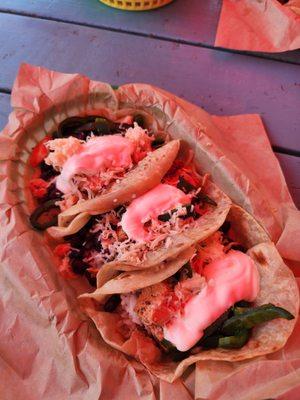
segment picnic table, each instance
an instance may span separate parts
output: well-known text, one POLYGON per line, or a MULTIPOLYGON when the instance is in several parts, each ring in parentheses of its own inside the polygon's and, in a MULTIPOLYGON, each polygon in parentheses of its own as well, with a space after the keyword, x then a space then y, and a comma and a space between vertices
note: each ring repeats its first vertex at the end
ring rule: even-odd
POLYGON ((202 107, 212 114, 227 115, 246 113, 259 113, 262 117, 275 153, 281 165, 292 195, 298 207, 300 207, 300 51, 272 54, 239 52, 214 47, 214 40, 221 8, 221 0, 177 0, 165 7, 152 11, 137 13, 122 11, 110 8, 94 0, 0 0, 0 130, 5 125, 10 109, 10 93, 20 62, 26 62, 65 72, 78 72, 97 80, 106 81, 115 85, 131 82, 143 82, 158 86, 202 107))

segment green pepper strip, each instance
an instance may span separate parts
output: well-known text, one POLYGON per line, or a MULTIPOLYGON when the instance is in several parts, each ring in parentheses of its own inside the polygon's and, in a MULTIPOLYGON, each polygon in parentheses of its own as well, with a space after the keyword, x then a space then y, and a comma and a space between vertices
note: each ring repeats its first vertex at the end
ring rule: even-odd
POLYGON ((268 304, 252 308, 239 315, 236 315, 227 320, 223 325, 222 332, 227 335, 233 335, 246 329, 250 329, 259 324, 272 320, 276 318, 284 318, 288 320, 294 319, 294 316, 286 310, 280 307, 277 307, 272 304, 268 304))
POLYGON ((41 215, 46 212, 53 208, 55 208, 59 209, 60 208, 54 204, 58 201, 62 199, 58 198, 57 198, 48 201, 39 206, 31 215, 30 218, 30 222, 33 227, 38 230, 44 230, 51 226, 57 225, 58 219, 57 215, 53 216, 51 220, 43 224, 39 223, 38 220, 41 215))
POLYGON ((243 347, 247 342, 249 339, 250 335, 250 331, 248 330, 243 330, 238 334, 233 336, 221 337, 219 338, 218 343, 218 347, 226 349, 235 349, 243 347))
POLYGON ((166 353, 170 356, 173 361, 180 361, 189 356, 190 352, 191 351, 180 352, 172 343, 165 339, 162 339, 159 343, 160 345, 166 353))
POLYGON ((138 114, 134 116, 134 122, 136 122, 141 128, 145 128, 145 122, 143 116, 139 114, 138 114))
POLYGON ((204 202, 205 203, 215 206, 217 206, 217 203, 215 201, 205 194, 201 192, 199 192, 195 197, 199 200, 204 202))

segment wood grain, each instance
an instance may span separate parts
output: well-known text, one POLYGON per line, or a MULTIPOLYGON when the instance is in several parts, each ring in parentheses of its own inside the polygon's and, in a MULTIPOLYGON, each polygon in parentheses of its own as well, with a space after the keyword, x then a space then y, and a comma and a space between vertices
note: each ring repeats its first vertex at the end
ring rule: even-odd
MULTIPOLYGON (((300 209, 300 157, 296 157, 279 153, 275 153, 280 163, 292 196, 298 208, 300 209)), ((10 103, 10 95, 2 93, 0 93, 0 130, 4 127, 7 122, 8 115, 11 110, 10 103)))
MULTIPOLYGON (((172 4, 156 10, 139 13, 135 13, 118 10, 108 7, 95 0, 32 0, 28 1, 20 0, 0 0, 0 11, 22 14, 91 26, 128 32, 183 42, 199 46, 214 46, 214 41, 221 8, 222 0, 175 0, 172 4)), ((300 50, 281 53, 250 53, 259 57, 274 59, 300 64, 300 50)))
POLYGON ((62 23, 0 13, 0 64, 1 68, 0 87, 11 89, 19 64, 24 61, 66 72, 79 72, 87 75, 94 79, 105 81, 115 84, 130 82, 144 82, 153 84, 166 89, 204 108, 212 114, 227 115, 249 113, 260 113, 263 117, 273 145, 296 151, 300 150, 299 130, 300 122, 299 104, 300 98, 300 75, 298 66, 236 54, 224 53, 209 49, 200 48, 147 38, 62 23))

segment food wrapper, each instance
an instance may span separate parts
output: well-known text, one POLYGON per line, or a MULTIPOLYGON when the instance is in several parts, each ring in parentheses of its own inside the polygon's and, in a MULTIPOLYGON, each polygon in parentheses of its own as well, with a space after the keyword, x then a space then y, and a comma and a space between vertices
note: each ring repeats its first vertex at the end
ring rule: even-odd
POLYGON ((1 250, 0 301, 1 318, 0 323, 0 397, 7 400, 21 398, 25 400, 54 399, 140 399, 144 400, 167 399, 255 399, 273 397, 285 399, 295 394, 300 381, 299 321, 285 348, 273 354, 244 362, 200 362, 186 371, 182 377, 171 384, 154 376, 135 360, 109 347, 101 338, 94 325, 80 310, 77 296, 91 289, 82 277, 68 282, 60 278, 56 270, 57 262, 44 235, 31 229, 27 219, 33 204, 26 185, 31 172, 27 162, 30 152, 35 143, 54 130, 58 123, 69 116, 102 112, 108 108, 115 110, 125 105, 145 109, 152 106, 159 122, 167 115, 184 115, 181 132, 188 128, 184 122, 188 115, 189 123, 197 125, 203 152, 203 169, 210 173, 214 181, 239 204, 253 214, 267 230, 277 245, 278 250, 296 273, 300 263, 300 215, 291 198, 278 162, 273 153, 261 120, 258 115, 219 117, 209 115, 205 111, 153 86, 138 84, 125 85, 114 91, 110 85, 94 81, 77 74, 64 74, 26 64, 22 64, 12 90, 12 106, 14 110, 9 117, 9 121, 0 136, 0 246, 1 250))
POLYGON ((223 0, 222 6, 215 42, 215 46, 239 50, 243 50, 263 52, 283 52, 300 48, 300 0, 290 0, 287 4, 282 4, 277 0, 223 0))

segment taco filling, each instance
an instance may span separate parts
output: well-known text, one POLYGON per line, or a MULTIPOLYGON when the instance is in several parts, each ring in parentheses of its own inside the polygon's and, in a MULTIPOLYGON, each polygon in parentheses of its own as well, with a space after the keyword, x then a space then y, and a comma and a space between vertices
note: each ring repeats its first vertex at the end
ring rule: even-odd
POLYGON ((31 154, 29 162, 35 168, 40 167, 34 179, 30 180, 29 187, 33 196, 41 203, 51 199, 56 199, 56 204, 62 212, 80 201, 94 198, 107 192, 113 183, 121 180, 128 171, 135 167, 149 152, 153 151, 154 136, 133 121, 133 117, 128 117, 125 122, 116 123, 101 117, 88 117, 84 118, 72 117, 62 122, 53 137, 47 137, 35 146, 31 154))
MULTIPOLYGON (((265 304, 255 307, 254 303, 260 291, 260 276, 255 263, 251 257, 245 253, 246 249, 238 243, 230 239, 224 231, 219 230, 211 236, 197 245, 196 250, 188 261, 175 273, 167 278, 152 285, 144 287, 144 283, 138 272, 131 278, 135 279, 135 286, 141 288, 130 292, 130 277, 124 272, 113 280, 108 282, 98 289, 99 294, 114 294, 106 300, 103 307, 104 311, 116 313, 120 316, 117 329, 125 339, 129 339, 134 332, 138 330, 151 337, 161 349, 175 360, 187 357, 200 351, 214 348, 235 349, 243 347, 249 340, 252 328, 264 322, 277 318, 294 319, 293 315, 283 308, 270 304, 265 304)), ((226 225, 221 229, 226 230, 226 225)), ((151 271, 154 276, 156 271, 151 271)))

